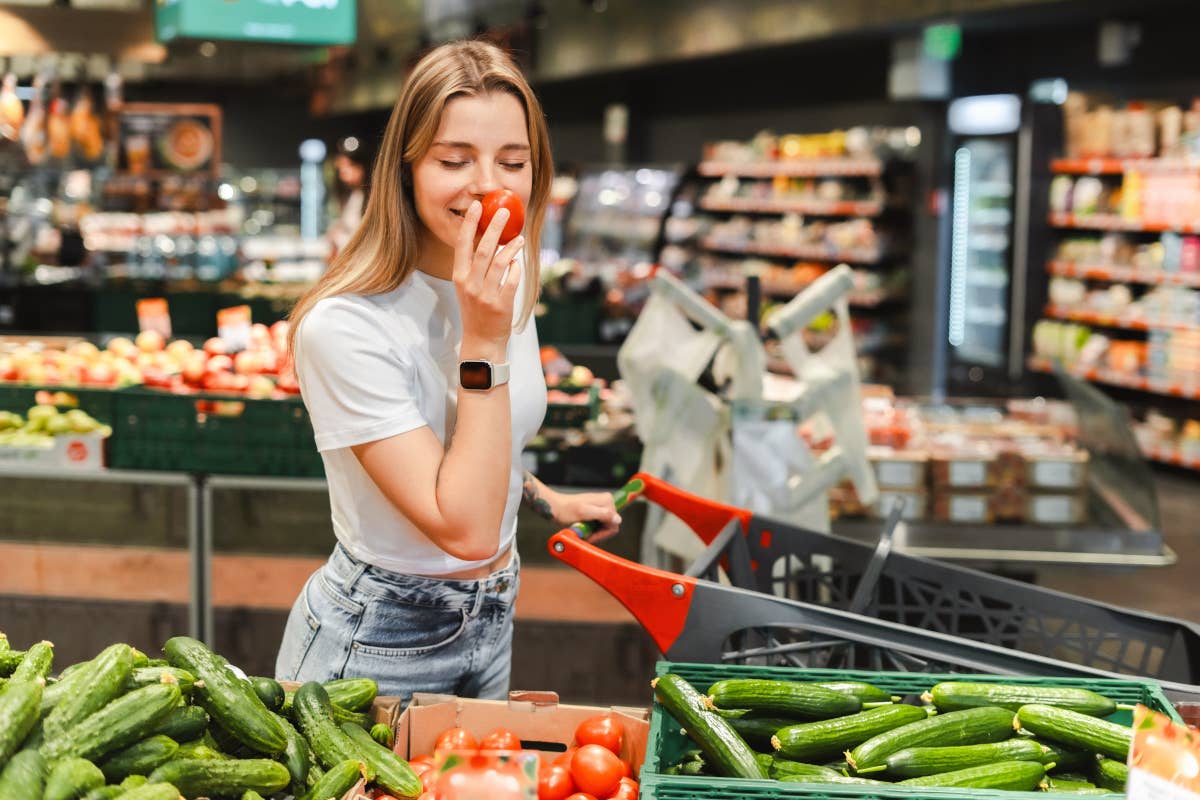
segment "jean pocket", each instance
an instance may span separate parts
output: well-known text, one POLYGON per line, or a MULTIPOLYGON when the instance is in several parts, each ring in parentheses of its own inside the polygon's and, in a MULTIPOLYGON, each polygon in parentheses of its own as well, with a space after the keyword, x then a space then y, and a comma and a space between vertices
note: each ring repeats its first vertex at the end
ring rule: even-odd
POLYGON ((459 638, 467 627, 468 618, 464 609, 457 607, 407 603, 389 598, 373 598, 366 604, 352 647, 361 653, 382 656, 409 656, 423 654, 448 646, 459 638))

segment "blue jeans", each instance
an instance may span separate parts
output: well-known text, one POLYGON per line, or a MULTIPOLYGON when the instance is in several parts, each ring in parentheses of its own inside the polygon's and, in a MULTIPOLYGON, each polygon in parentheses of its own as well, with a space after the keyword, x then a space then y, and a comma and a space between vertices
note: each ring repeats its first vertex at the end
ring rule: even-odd
POLYGON ((380 694, 399 696, 406 705, 414 692, 448 693, 464 697, 505 699, 509 686, 514 603, 518 588, 519 558, 514 550, 511 564, 481 580, 450 580, 393 573, 356 560, 339 543, 326 563, 309 578, 291 610, 277 659, 277 678, 298 681, 323 681, 346 677, 371 677, 379 683, 380 694))

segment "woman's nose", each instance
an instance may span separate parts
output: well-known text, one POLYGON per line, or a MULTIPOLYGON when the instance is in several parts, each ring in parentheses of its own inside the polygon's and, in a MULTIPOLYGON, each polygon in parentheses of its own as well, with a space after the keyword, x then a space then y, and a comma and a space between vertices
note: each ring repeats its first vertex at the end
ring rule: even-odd
POLYGON ((495 166, 480 160, 475 168, 470 189, 471 194, 480 198, 492 191, 501 188, 499 183, 495 166))

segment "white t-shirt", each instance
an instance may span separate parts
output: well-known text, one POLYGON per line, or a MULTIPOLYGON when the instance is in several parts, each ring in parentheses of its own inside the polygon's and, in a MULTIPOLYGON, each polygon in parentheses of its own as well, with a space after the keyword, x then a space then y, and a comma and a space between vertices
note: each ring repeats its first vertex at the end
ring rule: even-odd
MULTIPOLYGON (((456 419, 461 321, 453 283, 415 270, 398 289, 382 295, 344 295, 319 301, 302 321, 296 336, 296 373, 324 463, 330 496, 333 526, 337 539, 359 560, 398 573, 440 575, 485 564, 459 560, 438 547, 392 505, 365 471, 350 448, 428 426, 447 447, 456 419)), ((512 430, 509 489, 500 534, 500 553, 513 542, 522 487, 522 449, 541 427, 546 408, 546 388, 541 369, 535 324, 531 318, 523 331, 513 331, 508 344, 512 430)), ((514 317, 522 310, 519 290, 514 317)), ((472 457, 493 458, 497 455, 481 452, 472 457)))

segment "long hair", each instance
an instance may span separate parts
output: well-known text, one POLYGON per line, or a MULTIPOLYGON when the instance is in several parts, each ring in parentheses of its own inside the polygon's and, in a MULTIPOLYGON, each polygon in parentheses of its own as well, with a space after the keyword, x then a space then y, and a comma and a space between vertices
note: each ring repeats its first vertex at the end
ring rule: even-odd
POLYGON ((371 189, 361 224, 342 251, 336 255, 325 274, 300 299, 289 315, 289 352, 294 352, 296 333, 303 318, 321 299, 347 294, 379 295, 396 289, 418 266, 421 225, 415 206, 412 181, 412 165, 430 149, 447 102, 457 96, 476 96, 505 91, 518 99, 524 108, 531 153, 532 189, 527 214, 524 277, 523 308, 516 327, 523 330, 536 304, 540 281, 540 238, 553 172, 549 138, 541 106, 518 67, 502 50, 491 44, 472 40, 444 44, 424 56, 405 79, 404 86, 391 114, 372 173, 371 189))

